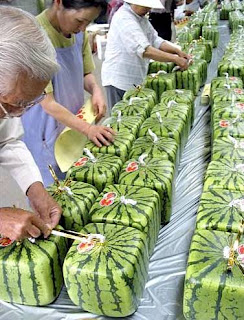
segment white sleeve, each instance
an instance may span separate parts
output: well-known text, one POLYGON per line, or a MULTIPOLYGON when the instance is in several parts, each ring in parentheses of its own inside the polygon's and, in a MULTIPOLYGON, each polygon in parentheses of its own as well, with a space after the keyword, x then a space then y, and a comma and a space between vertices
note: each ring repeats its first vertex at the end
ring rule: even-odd
POLYGON ((30 152, 27 148, 24 142, 20 140, 20 139, 23 134, 23 130, 20 118, 15 118, 11 119, 5 120, 0 120, 0 165, 4 168, 9 171, 12 176, 17 182, 25 194, 31 184, 38 181, 42 182, 41 175, 37 166, 30 152))

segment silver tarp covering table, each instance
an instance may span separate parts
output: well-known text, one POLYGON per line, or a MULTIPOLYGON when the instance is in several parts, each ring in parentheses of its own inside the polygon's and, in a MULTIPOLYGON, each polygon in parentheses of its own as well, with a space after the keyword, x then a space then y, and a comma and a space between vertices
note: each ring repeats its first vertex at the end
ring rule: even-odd
MULTIPOLYGON (((181 160, 178 174, 175 185, 175 196, 173 204, 173 213, 170 222, 160 230, 158 241, 153 254, 150 260, 148 281, 139 307, 136 313, 125 319, 134 320, 179 320, 184 319, 182 308, 183 299, 184 279, 185 274, 189 248, 192 236, 195 229, 195 222, 199 201, 202 191, 204 174, 208 163, 210 159, 210 112, 209 107, 200 106, 200 95, 196 98, 195 105, 195 121, 181 160)), ((112 318, 97 316, 83 311, 71 302, 64 287, 58 299, 52 304, 46 307, 30 307, 21 305, 11 304, 0 301, 0 320, 48 320, 78 320, 97 319, 101 320, 108 319, 123 319, 121 318, 112 318)), ((217 73, 217 66, 218 62, 224 54, 225 48, 229 41, 228 21, 220 21, 219 27, 220 35, 220 40, 218 48, 213 50, 213 57, 208 69, 208 75, 207 84, 217 73)))

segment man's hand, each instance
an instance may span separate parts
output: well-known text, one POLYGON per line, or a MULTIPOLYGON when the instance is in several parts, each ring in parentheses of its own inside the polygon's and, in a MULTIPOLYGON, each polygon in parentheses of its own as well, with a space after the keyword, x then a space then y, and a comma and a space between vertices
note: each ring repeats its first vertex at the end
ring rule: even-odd
POLYGON ((105 116, 106 112, 106 104, 103 93, 99 87, 97 87, 94 91, 92 95, 92 103, 94 111, 95 116, 96 114, 96 119, 95 121, 96 123, 101 120, 101 118, 105 116))
POLYGON ((25 238, 32 237, 37 238, 43 233, 44 237, 47 237, 50 233, 49 229, 45 224, 39 217, 32 213, 28 211, 20 209, 14 208, 0 208, 0 232, 1 236, 7 237, 11 239, 16 241, 21 240, 25 238))
POLYGON ((179 57, 178 55, 175 60, 175 62, 180 68, 180 70, 185 71, 183 70, 187 70, 188 66, 189 66, 188 61, 187 59, 179 57))
POLYGON ((180 50, 179 49, 178 55, 179 57, 187 59, 188 61, 192 59, 192 56, 180 50))
POLYGON ((27 195, 29 199, 31 206, 36 214, 37 214, 50 229, 53 229, 59 222, 61 216, 62 210, 58 204, 48 193, 45 189, 42 183, 38 182, 34 182, 29 188, 27 192, 27 195))
POLYGON ((94 142, 98 147, 102 147, 102 145, 108 146, 114 141, 114 137, 115 133, 111 128, 103 126, 91 125, 90 125, 87 130, 87 135, 88 139, 94 142))

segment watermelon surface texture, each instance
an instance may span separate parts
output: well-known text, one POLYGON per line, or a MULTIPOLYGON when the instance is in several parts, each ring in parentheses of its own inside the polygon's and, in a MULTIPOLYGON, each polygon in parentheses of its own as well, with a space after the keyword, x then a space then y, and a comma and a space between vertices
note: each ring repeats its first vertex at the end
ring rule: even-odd
POLYGON ((51 235, 47 240, 40 240, 36 239, 35 243, 31 243, 28 239, 24 240, 19 246, 15 242, 5 247, 0 246, 0 299, 8 302, 34 306, 43 306, 49 304, 56 299, 60 292, 63 284, 62 267, 63 261, 68 250, 67 242, 65 238, 57 237, 51 235))
POLYGON ((137 308, 146 283, 149 260, 147 244, 147 240, 145 234, 134 228, 117 225, 97 223, 99 224, 89 224, 81 230, 84 233, 100 234, 104 235, 106 239, 104 243, 95 245, 93 249, 86 252, 80 253, 76 250, 79 242, 75 241, 69 251, 65 259, 63 269, 65 282, 69 296, 73 302, 84 310, 90 312, 100 315, 115 317, 125 317, 135 312, 137 308))
POLYGON ((196 225, 197 229, 208 229, 231 232, 238 232, 240 224, 244 218, 243 197, 243 193, 240 191, 231 191, 227 189, 222 189, 212 188, 207 191, 204 191, 201 197, 197 217, 197 223, 196 225))
POLYGON ((160 198, 157 192, 148 188, 120 185, 114 185, 105 188, 98 198, 94 205, 93 205, 89 214, 91 223, 107 223, 132 227, 137 229, 145 233, 148 241, 149 254, 151 255, 154 249, 158 236, 161 218, 161 203, 160 198))
POLYGON ((160 158, 146 158, 142 161, 135 159, 131 159, 126 162, 123 167, 120 174, 119 180, 119 184, 131 185, 136 186, 147 187, 153 189, 158 192, 160 196, 162 204, 162 215, 161 222, 166 224, 169 220, 171 215, 172 193, 172 188, 174 173, 174 164, 167 160, 160 158))
POLYGON ((66 179, 69 179, 77 181, 82 181, 90 184, 96 187, 100 193, 106 186, 117 182, 119 175, 120 170, 122 166, 122 160, 118 157, 113 155, 107 154, 98 153, 95 155, 95 159, 92 159, 87 156, 84 156, 77 160, 73 165, 67 172, 66 179))
POLYGON ((94 186, 82 182, 76 181, 60 181, 60 185, 58 186, 55 184, 51 185, 47 190, 52 197, 58 202, 62 209, 62 214, 60 224, 67 230, 79 231, 83 226, 87 224, 88 220, 88 214, 91 207, 95 201, 99 194, 97 190, 94 186))
POLYGON ((204 190, 207 190, 211 188, 218 188, 222 189, 222 188, 235 191, 240 191, 244 192, 244 163, 240 160, 230 160, 227 156, 226 158, 222 158, 217 161, 211 161, 207 169, 205 176, 204 186, 204 190))
POLYGON ((233 160, 244 159, 244 139, 229 137, 231 136, 229 136, 225 137, 219 138, 213 141, 212 152, 212 160, 218 160, 224 158, 231 160, 229 161, 233 160))
MULTIPOLYGON (((228 254, 228 247, 233 243, 236 238, 236 234, 227 233, 218 231, 201 230, 197 230, 194 235, 191 244, 185 281, 184 298, 184 304, 183 309, 185 318, 191 320, 220 320, 224 319, 233 320, 243 320, 243 299, 244 295, 243 274, 238 266, 234 266, 231 272, 227 272, 228 254)), ((242 236, 241 243, 243 247, 244 241, 242 236)))
POLYGON ((130 99, 132 100, 130 101, 124 101, 122 100, 116 103, 112 109, 111 114, 112 118, 117 116, 119 111, 120 111, 122 116, 139 116, 143 118, 144 119, 148 117, 150 113, 150 106, 148 100, 144 98, 135 97, 130 99))

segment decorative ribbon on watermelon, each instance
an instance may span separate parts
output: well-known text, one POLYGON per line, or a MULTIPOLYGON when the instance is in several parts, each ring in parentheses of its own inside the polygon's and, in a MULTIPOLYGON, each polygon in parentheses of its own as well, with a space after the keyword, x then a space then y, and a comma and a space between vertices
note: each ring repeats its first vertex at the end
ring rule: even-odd
POLYGON ((244 149, 244 141, 239 141, 232 137, 233 136, 228 135, 228 139, 234 144, 234 148, 239 148, 244 149))
POLYGON ((87 156, 91 162, 95 163, 97 160, 94 155, 90 152, 90 150, 86 148, 83 149, 84 152, 87 156))
POLYGON ((227 90, 231 90, 229 89, 231 88, 229 83, 225 83, 227 84, 224 84, 224 86, 227 90))
POLYGON ((229 84, 229 73, 225 72, 227 73, 222 73, 225 75, 226 83, 228 86, 229 84))
POLYGON ((145 153, 141 155, 138 159, 138 161, 141 166, 145 166, 146 164, 144 161, 144 159, 148 157, 148 154, 145 153))
POLYGON ((178 104, 176 101, 172 100, 168 102, 167 107, 169 109, 173 106, 178 104))
POLYGON ((153 143, 159 142, 157 141, 159 140, 156 134, 150 129, 148 129, 148 133, 151 137, 153 141, 153 143))
POLYGON ((145 98, 139 97, 131 97, 129 100, 129 105, 131 105, 135 102, 137 101, 146 100, 145 98))
POLYGON ((230 243, 230 245, 225 247, 223 250, 223 254, 225 259, 228 259, 227 266, 227 271, 232 272, 233 267, 235 266, 239 267, 244 276, 244 244, 240 244, 240 240, 243 235, 244 231, 244 218, 241 222, 235 241, 230 243))
POLYGON ((183 94, 184 92, 184 91, 179 89, 175 89, 175 93, 178 94, 183 94))
POLYGON ((163 122, 162 118, 159 112, 156 112, 156 115, 160 123, 164 123, 163 122))
POLYGON ((121 114, 122 116, 121 110, 118 110, 117 113, 118 117, 117 115, 117 122, 121 122, 122 121, 122 117, 121 114))
POLYGON ((121 196, 120 200, 121 202, 122 203, 126 205, 129 204, 133 205, 132 206, 137 204, 137 201, 136 201, 132 199, 126 199, 125 196, 121 196))

